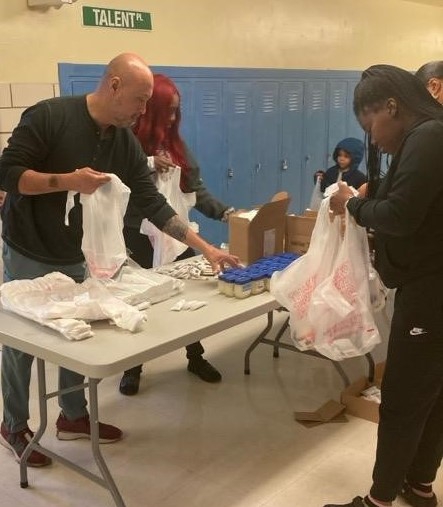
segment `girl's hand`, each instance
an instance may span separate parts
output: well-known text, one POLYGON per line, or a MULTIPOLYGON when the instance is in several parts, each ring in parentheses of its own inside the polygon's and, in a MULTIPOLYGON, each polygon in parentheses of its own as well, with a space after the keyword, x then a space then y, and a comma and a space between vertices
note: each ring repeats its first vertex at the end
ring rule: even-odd
POLYGON ((358 188, 359 197, 365 198, 367 195, 367 183, 365 183, 358 188))
POLYGON ((331 212, 335 215, 341 215, 345 213, 345 206, 348 200, 352 197, 355 197, 352 191, 347 184, 343 182, 338 182, 338 191, 331 195, 330 200, 330 208, 331 212))

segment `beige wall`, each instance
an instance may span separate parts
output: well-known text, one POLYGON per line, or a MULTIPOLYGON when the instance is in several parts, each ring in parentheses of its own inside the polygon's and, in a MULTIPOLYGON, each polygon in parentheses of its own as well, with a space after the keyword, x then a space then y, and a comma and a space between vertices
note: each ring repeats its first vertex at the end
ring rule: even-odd
POLYGON ((150 63, 160 65, 196 66, 257 67, 327 69, 360 69, 373 63, 391 63, 412 69, 429 60, 443 58, 443 0, 169 0, 79 0, 71 5, 65 5, 59 9, 50 8, 44 12, 27 9, 27 0, 0 0, 0 82, 57 82, 57 62, 104 63, 119 52, 130 50, 142 54, 150 63), (83 5, 145 11, 152 12, 153 32, 137 32, 115 29, 85 27, 81 26, 81 9, 83 5))

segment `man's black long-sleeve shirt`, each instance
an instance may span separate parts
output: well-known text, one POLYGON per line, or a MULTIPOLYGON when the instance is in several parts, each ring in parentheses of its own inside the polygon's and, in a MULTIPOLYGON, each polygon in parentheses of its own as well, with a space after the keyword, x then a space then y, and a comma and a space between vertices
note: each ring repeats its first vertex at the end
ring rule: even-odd
POLYGON ((110 127, 103 136, 88 112, 85 96, 50 99, 40 102, 25 111, 0 159, 0 187, 8 192, 2 211, 3 225, 3 238, 6 243, 26 257, 48 264, 67 265, 82 262, 84 258, 81 250, 82 230, 81 206, 77 203, 69 215, 69 227, 64 224, 67 191, 36 195, 21 195, 18 190, 18 182, 23 172, 29 169, 46 173, 64 174, 79 168, 90 167, 101 172, 116 174, 131 190, 131 202, 146 217, 161 229, 170 218, 176 214, 156 188, 148 174, 146 156, 130 129, 110 127))

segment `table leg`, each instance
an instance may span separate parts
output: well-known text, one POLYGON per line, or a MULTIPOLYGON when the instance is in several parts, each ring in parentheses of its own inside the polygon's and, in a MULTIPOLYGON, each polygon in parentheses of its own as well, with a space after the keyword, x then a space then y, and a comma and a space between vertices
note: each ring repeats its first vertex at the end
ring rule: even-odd
POLYGON ((111 493, 117 506, 118 507, 125 507, 124 502, 104 460, 99 447, 99 429, 98 406, 97 386, 100 380, 98 379, 89 378, 89 390, 90 412, 91 443, 92 453, 99 469, 104 479, 107 488, 111 493))
POLYGON ((39 428, 21 456, 20 463, 20 485, 23 489, 28 487, 27 465, 27 460, 32 450, 36 450, 69 468, 77 472, 96 483, 109 490, 117 507, 125 507, 125 504, 105 462, 99 447, 98 398, 97 387, 100 379, 89 378, 89 384, 83 384, 59 391, 47 393, 45 373, 45 362, 41 359, 37 359, 37 366, 38 388, 40 420, 39 428), (47 400, 60 394, 86 388, 89 387, 90 412, 91 442, 92 453, 95 461, 101 473, 101 477, 92 473, 67 459, 41 446, 39 442, 45 431, 47 426, 47 400))
POLYGON ((250 374, 250 355, 255 348, 256 348, 259 343, 263 342, 264 337, 266 336, 271 329, 273 324, 273 311, 267 312, 267 324, 265 328, 249 347, 245 353, 244 366, 244 374, 250 374))
POLYGON ((33 449, 40 450, 38 444, 47 427, 47 414, 46 391, 45 364, 44 360, 37 358, 38 395, 39 399, 40 422, 39 427, 35 433, 33 438, 23 453, 20 460, 20 485, 23 489, 28 487, 27 470, 27 460, 33 449))

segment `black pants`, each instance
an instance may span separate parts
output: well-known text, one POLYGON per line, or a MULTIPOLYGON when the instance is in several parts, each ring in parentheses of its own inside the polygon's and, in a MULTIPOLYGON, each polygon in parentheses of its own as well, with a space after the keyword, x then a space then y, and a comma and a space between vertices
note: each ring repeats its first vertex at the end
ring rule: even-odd
MULTIPOLYGON (((142 267, 148 269, 152 267, 153 263, 153 248, 148 236, 140 233, 138 229, 126 227, 123 230, 126 246, 130 252, 130 257, 142 267)), ((186 357, 190 359, 203 356, 204 349, 200 342, 195 342, 185 347, 187 352, 186 357)), ((175 260, 183 260, 191 257, 195 255, 193 248, 188 248, 185 252, 176 258, 175 260)), ((140 365, 125 371, 126 374, 139 374, 142 370, 142 365, 140 365)))
POLYGON ((408 285, 397 291, 388 349, 386 368, 381 390, 380 421, 378 431, 377 453, 373 473, 373 483, 370 493, 376 499, 387 502, 394 501, 405 479, 412 483, 430 483, 434 481, 443 456, 443 279, 435 279, 421 280, 408 285))

